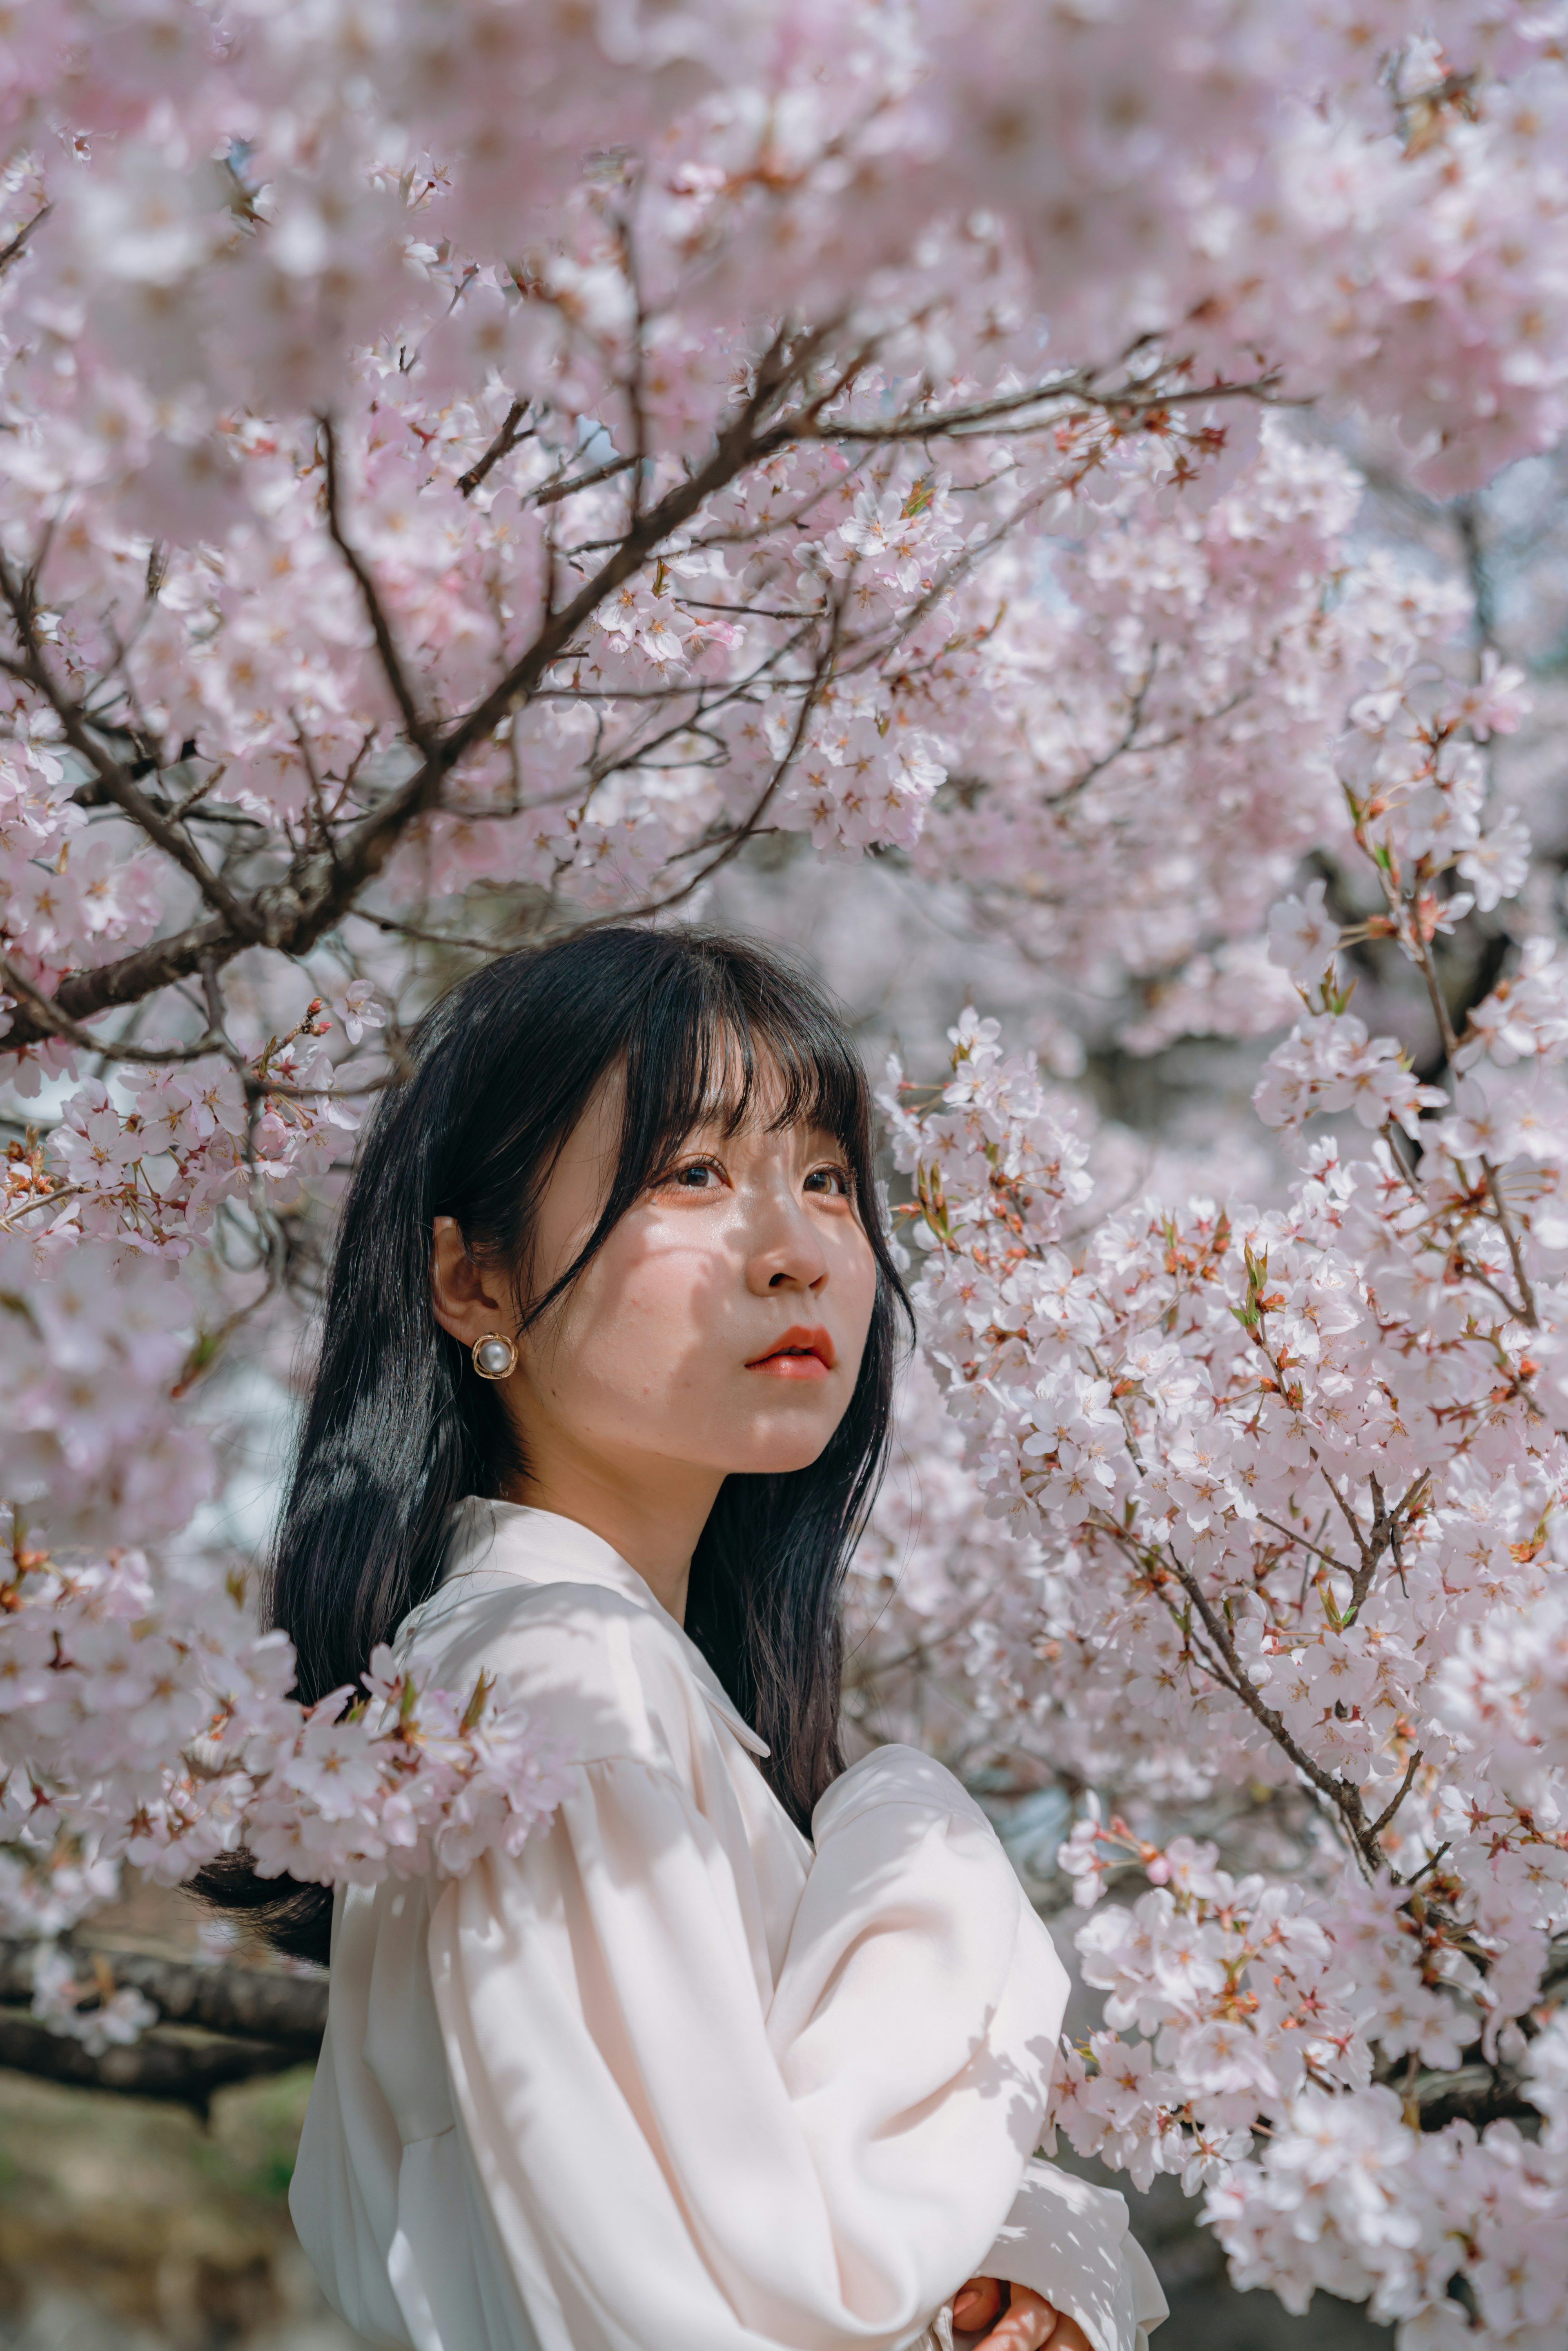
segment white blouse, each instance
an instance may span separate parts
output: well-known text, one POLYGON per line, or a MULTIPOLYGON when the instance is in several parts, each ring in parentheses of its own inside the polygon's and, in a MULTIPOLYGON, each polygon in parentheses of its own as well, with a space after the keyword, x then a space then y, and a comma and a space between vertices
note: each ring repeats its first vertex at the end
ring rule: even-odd
POLYGON ((848 1770, 818 1803, 808 1844, 771 1792, 754 1759, 766 1752, 701 1656, 638 1574, 585 1527, 547 1512, 470 1499, 441 1587, 400 1629, 398 1649, 448 1688, 499 1669, 575 1761, 560 1811, 514 1858, 488 1856, 461 1878, 340 1890, 334 1916, 329 2022, 289 2199, 298 2235, 329 2300, 362 2338, 419 2351, 903 2351, 948 2336, 943 2304, 977 2271, 1030 2284, 1078 2319, 1098 2351, 1139 2351, 1166 2307, 1119 2198, 1032 2162, 1067 1986, 1063 1970, 983 1814, 950 1773, 911 1748, 883 1748, 848 1770))

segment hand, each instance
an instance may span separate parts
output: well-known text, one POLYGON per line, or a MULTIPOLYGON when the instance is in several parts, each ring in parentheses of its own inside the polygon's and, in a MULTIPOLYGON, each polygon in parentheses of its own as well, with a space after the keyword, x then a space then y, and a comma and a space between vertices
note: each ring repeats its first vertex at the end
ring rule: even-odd
POLYGON ((953 2300, 955 2329, 969 2335, 989 2327, 977 2351, 1040 2351, 1048 2344, 1052 2351, 1094 2351, 1080 2325, 1029 2287, 985 2276, 968 2279, 953 2300))

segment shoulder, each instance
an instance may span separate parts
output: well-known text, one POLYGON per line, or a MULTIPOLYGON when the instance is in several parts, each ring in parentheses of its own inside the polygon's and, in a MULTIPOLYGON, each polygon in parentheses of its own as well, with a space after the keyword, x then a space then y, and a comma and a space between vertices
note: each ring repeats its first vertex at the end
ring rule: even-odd
POLYGON ((405 1624, 406 1646, 412 1662, 447 1689, 466 1692, 480 1672, 500 1676, 550 1736, 560 1740, 571 1761, 583 1763, 622 1758, 686 1773, 694 1737, 706 1729, 706 1709, 674 1631, 650 1608, 610 1588, 576 1582, 538 1583, 484 1572, 453 1580, 405 1624))
POLYGON ((826 1837, 844 1832, 871 1813, 894 1807, 961 1824, 987 1843, 995 1843, 994 1832, 985 1813, 955 1776, 934 1758, 906 1745, 890 1744, 872 1750, 843 1772, 820 1799, 813 1814, 813 1841, 820 1845, 826 1837))

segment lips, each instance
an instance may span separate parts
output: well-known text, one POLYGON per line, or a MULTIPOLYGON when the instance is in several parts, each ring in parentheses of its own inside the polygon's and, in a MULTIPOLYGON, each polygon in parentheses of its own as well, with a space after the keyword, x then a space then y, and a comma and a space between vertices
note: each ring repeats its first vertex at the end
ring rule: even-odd
POLYGON ((793 1326, 785 1332, 766 1354, 751 1360, 746 1367, 772 1376, 797 1379, 824 1379, 835 1365, 836 1353, 830 1334, 822 1326, 793 1326))

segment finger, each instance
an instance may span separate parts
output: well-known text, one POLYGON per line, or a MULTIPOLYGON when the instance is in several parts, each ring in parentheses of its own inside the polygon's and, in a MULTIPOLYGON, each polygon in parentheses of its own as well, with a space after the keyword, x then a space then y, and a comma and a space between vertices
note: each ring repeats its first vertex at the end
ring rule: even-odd
POLYGON ((998 2281, 991 2277, 977 2274, 966 2281, 953 2299, 953 2317, 955 2325, 965 2333, 977 2333, 998 2316, 1002 2307, 1002 2289, 998 2281))
POLYGON ((1030 2289, 1014 2284, 1009 2291, 1009 2306, 978 2347, 978 2351, 1042 2351, 1042 2347, 1052 2341, 1060 2321, 1055 2308, 1030 2289))
POLYGON ((995 2329, 985 2337, 977 2351, 1040 2351, 1051 2341, 1056 2326, 1055 2314, 1048 2310, 1044 2313, 1020 2312, 1005 2314, 995 2329))

